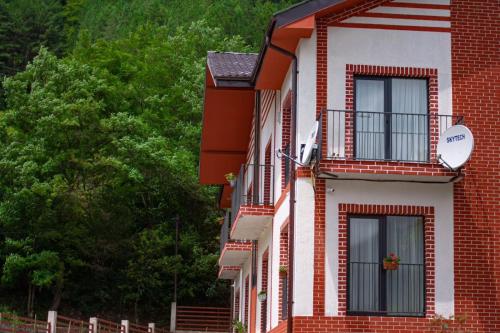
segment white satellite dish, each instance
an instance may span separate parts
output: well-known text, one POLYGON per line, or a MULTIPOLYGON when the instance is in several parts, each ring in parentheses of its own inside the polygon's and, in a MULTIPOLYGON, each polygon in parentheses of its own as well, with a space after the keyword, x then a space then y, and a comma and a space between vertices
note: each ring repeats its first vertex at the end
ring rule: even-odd
POLYGON ((456 170, 465 164, 469 159, 472 153, 474 146, 474 139, 472 133, 466 126, 460 125, 456 125, 447 129, 440 137, 437 148, 438 159, 441 164, 449 169, 456 170))
POLYGON ((312 154, 314 149, 316 149, 316 138, 318 133, 319 123, 320 122, 316 121, 309 135, 304 148, 301 159, 301 164, 304 165, 308 165, 310 162, 312 154))

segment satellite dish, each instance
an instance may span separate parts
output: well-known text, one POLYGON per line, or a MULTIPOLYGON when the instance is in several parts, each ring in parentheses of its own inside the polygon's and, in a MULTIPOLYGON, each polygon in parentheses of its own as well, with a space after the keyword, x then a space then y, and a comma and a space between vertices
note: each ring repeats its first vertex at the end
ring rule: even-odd
POLYGON ((300 161, 302 165, 308 165, 311 159, 312 154, 314 149, 316 149, 316 138, 318 133, 319 123, 320 122, 316 121, 309 135, 307 140, 302 154, 301 161, 300 161))
POLYGON ((452 170, 456 170, 465 164, 469 159, 472 153, 474 145, 474 139, 472 133, 466 126, 460 125, 456 125, 447 129, 440 137, 437 148, 438 160, 444 166, 452 170))

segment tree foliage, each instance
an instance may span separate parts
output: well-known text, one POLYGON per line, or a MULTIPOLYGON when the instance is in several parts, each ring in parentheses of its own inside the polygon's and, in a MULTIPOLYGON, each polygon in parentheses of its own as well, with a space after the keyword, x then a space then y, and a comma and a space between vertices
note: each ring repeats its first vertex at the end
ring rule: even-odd
POLYGON ((210 50, 252 51, 258 48, 269 15, 292 1, 236 0, 183 0, 107 1, 85 0, 0 0, 0 76, 4 76, 0 101, 0 307, 31 315, 52 308, 64 313, 84 316, 99 315, 116 319, 129 316, 137 321, 166 321, 173 295, 174 273, 179 275, 178 300, 184 304, 226 305, 229 297, 227 285, 217 279, 219 212, 215 205, 217 188, 199 186, 197 178, 206 52, 210 50), (179 254, 175 255, 175 219, 180 219, 179 254))
MULTIPOLYGON (((205 20, 211 27, 220 27, 226 36, 239 35, 254 51, 258 49, 263 39, 263 35, 272 14, 280 9, 287 7, 300 0, 198 0, 191 1, 179 0, 123 0, 111 1, 87 0, 82 5, 82 0, 73 0, 81 4, 75 15, 79 15, 79 28, 89 31, 92 39, 104 38, 109 40, 123 38, 144 24, 152 24, 165 27, 169 33, 175 32, 178 27, 185 26, 187 22, 205 20)), ((73 34, 69 39, 74 41, 76 36, 73 34)))

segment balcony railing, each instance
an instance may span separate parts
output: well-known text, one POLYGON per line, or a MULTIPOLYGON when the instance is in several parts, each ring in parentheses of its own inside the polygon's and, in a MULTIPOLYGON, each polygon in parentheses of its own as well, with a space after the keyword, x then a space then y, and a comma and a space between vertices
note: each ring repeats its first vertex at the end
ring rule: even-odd
POLYGON ((318 138, 320 159, 368 160, 373 161, 388 161, 429 163, 435 155, 435 149, 440 134, 453 125, 462 123, 462 116, 397 113, 372 112, 345 110, 327 110, 319 115, 320 130, 318 138), (326 149, 321 148, 326 143, 326 149))
POLYGON ((273 205, 274 199, 274 169, 272 164, 259 165, 249 164, 247 165, 242 165, 233 189, 231 207, 231 213, 232 217, 231 222, 232 225, 237 216, 241 206, 247 205, 258 206, 268 206, 273 205))
POLYGON ((406 316, 425 316, 425 283, 424 264, 420 264, 400 263, 398 270, 384 270, 381 263, 365 262, 351 262, 349 265, 348 292, 348 311, 350 314, 373 315, 406 316), (379 283, 382 277, 386 283, 379 283))
MULTIPOLYGON (((284 165, 284 174, 283 176, 284 180, 284 184, 285 188, 289 183, 291 174, 291 162, 289 158, 285 158, 281 160, 284 165)), ((290 156, 290 144, 289 144, 285 146, 284 152, 285 156, 290 156)))
POLYGON ((227 210, 226 213, 224 217, 224 221, 221 227, 220 238, 220 253, 222 254, 223 251, 226 244, 229 240, 230 223, 231 219, 230 217, 231 213, 227 210))

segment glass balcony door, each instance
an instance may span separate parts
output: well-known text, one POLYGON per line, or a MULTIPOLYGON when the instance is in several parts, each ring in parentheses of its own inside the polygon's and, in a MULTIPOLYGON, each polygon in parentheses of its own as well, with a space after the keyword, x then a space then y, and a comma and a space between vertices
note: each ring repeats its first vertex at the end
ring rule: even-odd
POLYGON ((355 158, 363 160, 382 160, 428 162, 429 154, 429 135, 428 96, 427 79, 414 79, 381 77, 358 77, 355 81, 355 158))

